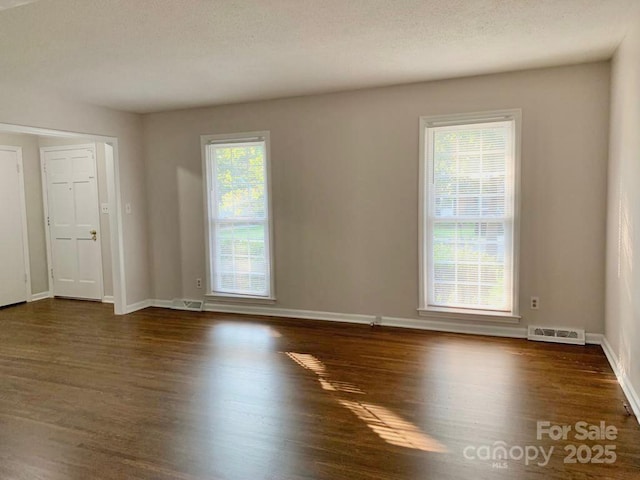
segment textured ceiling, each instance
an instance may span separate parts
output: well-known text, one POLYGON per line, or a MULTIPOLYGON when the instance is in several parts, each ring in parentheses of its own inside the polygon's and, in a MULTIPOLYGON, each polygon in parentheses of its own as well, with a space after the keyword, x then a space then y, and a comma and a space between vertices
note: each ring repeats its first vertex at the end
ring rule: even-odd
POLYGON ((640 0, 44 0, 0 11, 0 89, 3 85, 47 91, 86 102, 129 111, 145 112, 350 89, 581 62, 610 58, 640 6, 640 0))

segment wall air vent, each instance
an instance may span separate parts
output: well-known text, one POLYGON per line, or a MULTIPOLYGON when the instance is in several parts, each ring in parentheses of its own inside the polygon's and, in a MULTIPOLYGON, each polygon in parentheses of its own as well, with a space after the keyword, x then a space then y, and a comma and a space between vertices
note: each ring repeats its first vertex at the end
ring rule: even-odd
POLYGON ((528 339, 534 341, 539 341, 570 344, 585 345, 585 331, 582 329, 572 329, 552 327, 530 326, 528 328, 528 339))
POLYGON ((175 299, 173 299, 171 307, 173 309, 179 310, 198 311, 202 311, 204 302, 201 300, 176 299, 175 299))

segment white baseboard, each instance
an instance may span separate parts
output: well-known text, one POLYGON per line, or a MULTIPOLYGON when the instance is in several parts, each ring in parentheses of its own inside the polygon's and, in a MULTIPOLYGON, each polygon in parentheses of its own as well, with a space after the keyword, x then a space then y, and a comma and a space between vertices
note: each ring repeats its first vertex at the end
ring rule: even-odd
MULTIPOLYGON (((422 319, 391 317, 360 314, 349 314, 341 313, 277 308, 262 306, 235 304, 204 303, 204 311, 223 313, 242 314, 329 321, 349 323, 366 324, 374 323, 380 326, 384 326, 455 333, 515 338, 523 339, 527 338, 527 328, 504 325, 471 324, 448 321, 438 321, 421 318, 422 319)), ((172 300, 151 300, 149 305, 161 308, 172 308, 172 300)), ((603 335, 586 333, 586 344, 601 344, 603 335)))
POLYGON ((586 332, 585 337, 586 344, 601 345, 602 345, 604 335, 602 334, 587 333, 586 332))
MULTIPOLYGON (((376 323, 376 325, 424 330, 505 337, 516 338, 527 338, 526 327, 495 326, 480 324, 475 325, 423 319, 415 319, 392 317, 378 317, 374 315, 354 314, 275 308, 256 306, 220 304, 205 303, 204 310, 213 312, 247 314, 316 320, 364 324, 376 323)), ((172 303, 167 301, 156 301, 155 306, 162 306, 172 303)))
MULTIPOLYGON (((151 301, 151 306, 159 308, 164 308, 176 310, 185 311, 197 312, 202 310, 188 308, 184 308, 177 305, 179 302, 168 300, 160 300, 156 299, 151 301)), ((188 301, 192 301, 196 302, 202 300, 185 300, 188 301)))
POLYGON ((161 308, 172 308, 172 303, 174 303, 170 300, 158 300, 156 299, 151 301, 152 305, 150 306, 161 308))
MULTIPOLYGON (((383 316, 379 325, 386 326, 453 333, 494 336, 501 337, 527 339, 527 327, 504 326, 500 325, 473 324, 458 322, 431 320, 391 317, 383 316)), ((587 344, 601 345, 603 338, 603 334, 586 333, 585 339, 587 344)))
POLYGON ((602 348, 621 387, 626 396, 630 406, 634 413, 639 423, 640 423, 640 397, 625 372, 618 357, 613 350, 606 337, 602 336, 602 348))
POLYGON ((139 310, 153 306, 153 301, 148 299, 133 304, 127 305, 125 308, 124 314, 127 314, 135 312, 139 310))
POLYGON ((527 338, 527 331, 525 327, 499 326, 480 324, 470 324, 422 319, 415 319, 382 316, 379 325, 386 326, 453 333, 493 336, 515 338, 527 338))
POLYGON ((36 294, 32 294, 29 300, 27 301, 32 302, 42 300, 47 298, 51 298, 52 296, 50 291, 44 291, 46 292, 41 292, 36 294))
POLYGON ((103 303, 113 304, 114 302, 114 298, 113 296, 109 296, 105 295, 102 300, 102 304, 103 303))
POLYGON ((349 323, 366 324, 370 324, 376 320, 376 316, 372 315, 356 314, 347 314, 331 312, 313 311, 292 309, 274 308, 234 304, 235 305, 205 303, 204 310, 211 312, 228 313, 247 314, 291 318, 295 318, 311 320, 320 320, 349 323))

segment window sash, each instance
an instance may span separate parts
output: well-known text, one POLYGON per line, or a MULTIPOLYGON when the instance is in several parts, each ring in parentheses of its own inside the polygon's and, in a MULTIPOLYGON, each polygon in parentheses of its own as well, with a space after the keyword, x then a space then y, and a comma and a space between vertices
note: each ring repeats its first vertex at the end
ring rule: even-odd
POLYGON ((266 219, 259 221, 235 220, 213 220, 211 227, 211 236, 214 247, 214 261, 212 267, 213 291, 217 293, 224 293, 236 295, 259 296, 269 297, 271 272, 269 257, 269 221, 266 219), (218 233, 220 226, 233 227, 262 227, 264 233, 262 238, 264 254, 264 274, 252 271, 238 271, 235 267, 235 263, 244 260, 250 267, 252 262, 261 260, 260 256, 251 254, 251 246, 246 253, 237 253, 233 251, 230 255, 225 255, 221 250, 221 244, 218 233), (258 277, 264 277, 264 290, 260 291, 248 288, 228 288, 224 286, 223 278, 233 276, 236 284, 238 277, 248 277, 252 280, 258 277), (233 257, 231 267, 224 261, 224 257, 233 257))
MULTIPOLYGON (((263 135, 252 137, 249 141, 246 136, 241 139, 215 137, 214 141, 203 138, 203 145, 207 177, 207 229, 209 270, 208 283, 208 291, 212 294, 265 298, 273 298, 272 260, 270 204, 268 136, 263 135), (251 205, 247 215, 232 217, 220 214, 217 194, 221 187, 218 182, 218 165, 216 159, 216 150, 226 148, 248 147, 257 146, 262 149, 264 161, 264 202, 262 214, 251 215, 251 205), (236 232, 243 229, 257 229, 255 233, 245 233, 243 238, 236 238, 236 232), (250 250, 259 244, 260 255, 256 255, 250 250), (260 265, 264 273, 252 270, 256 263, 260 265), (221 230, 227 230, 226 238, 221 234, 221 230), (237 246, 247 251, 236 252, 237 246), (223 280, 233 278, 233 282, 223 280)), ((234 186, 242 184, 238 181, 234 186)))
MULTIPOLYGON (((423 123, 424 133, 424 154, 423 158, 426 168, 424 181, 425 207, 422 219, 424 227, 424 236, 422 245, 425 271, 422 269, 424 294, 423 308, 452 308, 462 310, 504 313, 512 313, 516 310, 515 285, 515 277, 516 187, 516 127, 515 118, 505 119, 503 115, 490 119, 468 119, 453 123, 435 124, 423 123), (504 198, 504 211, 502 215, 457 215, 453 214, 436 216, 435 154, 434 153, 436 131, 459 131, 498 126, 508 127, 507 140, 504 151, 506 159, 505 170, 505 193, 494 198, 504 198), (504 301, 489 305, 480 300, 482 287, 496 286, 496 282, 482 282, 482 268, 495 264, 480 260, 480 252, 477 261, 458 260, 459 241, 454 244, 455 260, 450 263, 434 260, 434 254, 436 241, 434 237, 436 224, 453 224, 456 232, 460 224, 476 224, 479 229, 482 224, 501 225, 504 233, 504 253, 497 265, 504 267, 504 281, 502 285, 504 294, 504 301), (477 302, 436 301, 436 285, 454 285, 454 299, 459 299, 459 287, 470 286, 477 288, 477 302), (441 279, 436 283, 436 269, 438 265, 453 266, 454 279, 451 283, 441 279), (460 266, 477 267, 476 279, 470 283, 459 279, 460 266)), ((447 198, 457 199, 465 197, 457 192, 447 198)), ((486 172, 480 169, 478 178, 485 178, 486 172)), ((481 152, 485 153, 502 153, 502 149, 481 152)), ((474 245, 482 245, 479 234, 474 245)), ((467 196, 481 198, 484 193, 467 196)), ((461 177, 456 173, 456 181, 461 177)))
MULTIPOLYGON (((501 224, 505 233, 505 250, 501 262, 492 262, 468 260, 457 260, 453 262, 434 262, 434 247, 430 248, 428 252, 428 264, 429 264, 427 285, 428 291, 428 307, 451 308, 456 308, 474 310, 485 310, 489 312, 511 312, 513 308, 512 294, 513 288, 513 275, 512 256, 508 246, 511 242, 513 222, 511 218, 498 219, 493 218, 489 221, 493 224, 501 224), (505 278, 504 283, 505 300, 503 304, 490 307, 481 303, 471 304, 471 303, 441 302, 436 301, 435 289, 436 285, 451 284, 482 287, 494 286, 496 283, 477 281, 460 281, 450 282, 443 280, 436 282, 435 277, 435 265, 451 265, 455 268, 459 265, 476 266, 480 272, 482 267, 497 266, 503 266, 505 278)), ((436 223, 456 223, 449 220, 436 219, 429 217, 427 230, 431 236, 436 223)), ((465 220, 457 223, 486 223, 486 217, 479 217, 475 222, 465 220)), ((433 235, 430 239, 433 246, 433 235)), ((495 244, 486 242, 484 244, 495 244)))

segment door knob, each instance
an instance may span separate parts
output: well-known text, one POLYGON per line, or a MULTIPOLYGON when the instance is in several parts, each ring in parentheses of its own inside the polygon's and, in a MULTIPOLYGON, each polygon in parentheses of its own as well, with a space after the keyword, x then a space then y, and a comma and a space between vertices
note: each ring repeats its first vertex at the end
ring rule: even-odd
POLYGON ((93 241, 97 241, 97 231, 95 230, 91 230, 89 233, 91 234, 92 238, 93 241))

